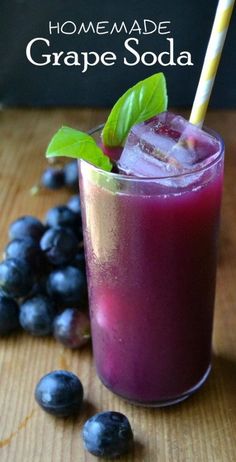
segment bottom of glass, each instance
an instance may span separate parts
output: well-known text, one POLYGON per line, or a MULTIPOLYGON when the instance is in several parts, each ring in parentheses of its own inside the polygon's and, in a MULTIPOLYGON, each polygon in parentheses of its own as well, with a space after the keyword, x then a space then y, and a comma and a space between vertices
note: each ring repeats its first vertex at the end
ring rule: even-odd
POLYGON ((193 394, 199 390, 203 385, 207 379, 210 373, 211 369, 211 363, 202 377, 199 382, 190 389, 178 396, 171 398, 159 401, 144 402, 140 401, 133 400, 114 392, 107 387, 104 383, 100 376, 99 377, 102 382, 108 389, 121 398, 127 401, 132 404, 145 407, 165 407, 180 403, 188 398, 193 394))

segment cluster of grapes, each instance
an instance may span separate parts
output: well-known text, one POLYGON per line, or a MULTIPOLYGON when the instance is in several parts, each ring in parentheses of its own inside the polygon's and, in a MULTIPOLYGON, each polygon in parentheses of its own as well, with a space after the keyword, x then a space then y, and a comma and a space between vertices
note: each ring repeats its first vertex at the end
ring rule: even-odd
POLYGON ((47 213, 44 224, 33 216, 24 216, 19 218, 10 225, 9 230, 10 241, 5 248, 4 259, 0 264, 0 335, 8 334, 20 327, 32 334, 40 336, 53 333, 57 340, 71 348, 77 348, 88 342, 90 338, 90 325, 87 310, 87 289, 81 215, 80 198, 78 194, 70 197, 67 205, 61 205, 51 208, 47 213))

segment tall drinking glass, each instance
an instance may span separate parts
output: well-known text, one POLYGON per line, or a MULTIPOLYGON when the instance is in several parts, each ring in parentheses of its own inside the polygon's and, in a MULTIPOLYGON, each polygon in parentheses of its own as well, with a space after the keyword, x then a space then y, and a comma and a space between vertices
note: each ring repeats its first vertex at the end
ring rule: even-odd
POLYGON ((219 142, 220 150, 205 167, 189 173, 166 178, 140 178, 105 172, 84 161, 80 161, 80 181, 91 320, 94 357, 98 375, 103 383, 113 392, 132 402, 148 406, 163 406, 181 401, 197 390, 205 382, 211 367, 211 345, 216 274, 217 244, 223 176, 224 145, 219 136, 214 134, 219 142))

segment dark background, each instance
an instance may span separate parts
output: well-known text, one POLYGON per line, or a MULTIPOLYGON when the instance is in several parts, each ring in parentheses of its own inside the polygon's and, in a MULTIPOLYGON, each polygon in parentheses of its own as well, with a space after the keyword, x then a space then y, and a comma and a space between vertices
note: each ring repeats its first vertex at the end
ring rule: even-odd
MULTIPOLYGON (((170 106, 190 106, 193 100, 217 4, 217 0, 171 0, 159 1, 147 0, 143 1, 127 0, 114 1, 104 0, 99 2, 88 0, 0 0, 0 102, 2 106, 111 106, 124 91, 139 80, 156 72, 163 71, 167 77, 170 106), (48 26, 49 21, 62 23, 68 20, 74 21, 78 25, 82 22, 109 20, 119 22, 123 20, 131 25, 135 18, 140 21, 145 18, 157 21, 171 21, 171 35, 161 36, 156 33, 144 36, 134 33, 130 36, 140 38, 139 52, 150 51, 160 53, 166 49, 166 37, 174 37, 176 54, 184 50, 191 51, 194 66, 190 67, 173 66, 163 67, 158 64, 148 67, 141 64, 129 67, 122 63, 123 57, 128 54, 123 45, 124 40, 129 37, 125 34, 118 34, 98 36, 91 33, 78 35, 49 35, 48 26), (99 64, 82 74, 79 67, 55 66, 50 65, 39 67, 34 66, 26 59, 25 50, 28 43, 34 37, 45 37, 51 41, 51 51, 94 51, 101 52, 109 50, 116 52, 119 62, 109 68, 99 64)), ((236 107, 236 16, 234 12, 226 42, 211 101, 211 107, 236 107)), ((41 52, 49 52, 45 44, 41 52)))

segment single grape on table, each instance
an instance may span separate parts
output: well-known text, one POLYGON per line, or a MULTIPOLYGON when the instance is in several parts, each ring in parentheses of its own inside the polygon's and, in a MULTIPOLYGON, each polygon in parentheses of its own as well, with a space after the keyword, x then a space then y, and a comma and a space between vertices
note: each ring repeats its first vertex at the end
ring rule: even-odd
POLYGON ((59 342, 68 347, 73 349, 78 348, 88 343, 91 337, 90 330, 90 323, 88 315, 86 313, 82 312, 75 308, 68 308, 54 318, 54 336, 59 342))
POLYGON ((64 265, 69 263, 78 249, 78 242, 76 237, 73 231, 69 228, 57 226, 58 227, 48 229, 42 237, 40 241, 40 245, 41 249, 44 253, 51 264, 56 265, 64 265))
POLYGON ((29 264, 25 260, 21 259, 14 258, 10 258, 0 263, 0 287, 5 293, 11 297, 16 298, 23 297, 27 295, 30 291, 33 286, 34 280, 29 264))
POLYGON ((4 255, 5 259, 11 258, 15 258, 26 261, 32 269, 35 274, 37 275, 43 274, 46 264, 45 254, 41 250, 38 241, 30 237, 18 238, 14 239, 7 244, 4 251, 4 255))
POLYGON ((53 227, 59 226, 66 227, 70 227, 72 228, 77 226, 78 222, 78 214, 75 213, 65 205, 60 205, 50 208, 46 215, 45 221, 48 226, 53 227))
POLYGON ((45 231, 45 227, 41 222, 40 220, 33 216, 29 216, 28 215, 20 217, 13 222, 11 224, 9 228, 9 236, 10 240, 20 238, 30 237, 34 239, 39 240, 45 231))
POLYGON ((96 414, 86 421, 83 427, 83 437, 85 448, 95 456, 108 458, 116 458, 130 451, 133 446, 133 433, 129 422, 126 416, 121 413, 112 411, 107 411, 96 414))
POLYGON ((64 170, 61 168, 48 167, 43 173, 41 178, 41 182, 40 182, 42 186, 49 189, 56 190, 61 189, 65 184, 65 177, 64 170))
POLYGON ((27 331, 33 335, 39 336, 43 336, 48 335, 53 332, 53 323, 55 316, 55 308, 54 304, 48 296, 39 294, 31 298, 28 299, 20 305, 20 318, 19 316, 21 326, 27 331))
POLYGON ((53 298, 60 306, 79 306, 83 301, 86 291, 86 280, 84 275, 82 271, 72 266, 66 266, 61 268, 56 269, 49 274, 47 285, 47 289, 49 296, 53 298))
POLYGON ((42 377, 38 383, 35 390, 35 398, 38 404, 48 413, 58 417, 65 417, 77 414, 82 409, 83 397, 84 393, 82 384, 79 378, 71 372, 64 370, 57 370, 49 373, 42 377))

